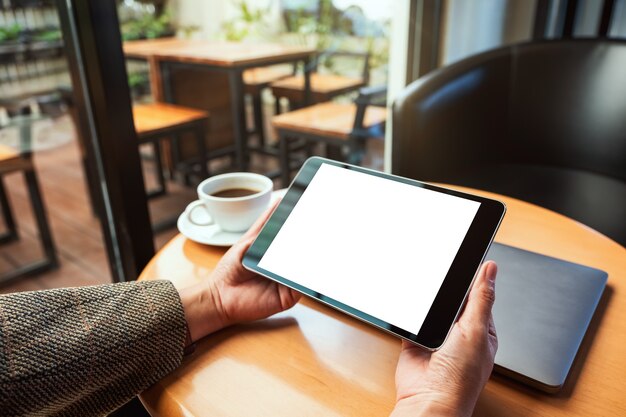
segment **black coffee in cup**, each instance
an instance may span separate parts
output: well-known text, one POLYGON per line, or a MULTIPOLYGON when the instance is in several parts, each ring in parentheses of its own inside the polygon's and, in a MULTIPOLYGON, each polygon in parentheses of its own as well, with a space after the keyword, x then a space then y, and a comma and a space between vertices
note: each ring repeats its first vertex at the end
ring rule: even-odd
POLYGON ((246 188, 229 188, 231 189, 226 189, 215 192, 209 195, 220 198, 229 198, 242 197, 251 195, 255 194, 259 192, 259 190, 250 189, 246 188))

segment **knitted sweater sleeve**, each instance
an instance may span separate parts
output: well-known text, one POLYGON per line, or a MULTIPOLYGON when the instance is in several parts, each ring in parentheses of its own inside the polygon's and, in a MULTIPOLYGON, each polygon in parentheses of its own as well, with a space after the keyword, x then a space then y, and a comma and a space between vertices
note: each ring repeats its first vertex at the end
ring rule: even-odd
POLYGON ((108 414, 179 366, 182 360, 187 328, 183 308, 177 291, 169 281, 150 281, 17 293, 0 296, 0 412, 3 416, 40 415, 94 416, 108 414))

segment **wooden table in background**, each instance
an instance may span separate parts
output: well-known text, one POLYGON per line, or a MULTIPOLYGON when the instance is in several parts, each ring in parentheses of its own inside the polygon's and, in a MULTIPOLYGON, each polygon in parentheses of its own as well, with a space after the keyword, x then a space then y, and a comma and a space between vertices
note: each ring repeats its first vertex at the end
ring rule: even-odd
MULTIPOLYGON (((123 46, 125 55, 129 58, 145 59, 149 63, 151 89, 156 100, 174 103, 174 95, 171 81, 172 71, 178 68, 198 68, 208 71, 227 73, 230 92, 232 118, 234 122, 235 150, 238 169, 246 171, 248 163, 246 156, 247 133, 245 116, 243 71, 250 68, 297 62, 302 61, 305 69, 316 50, 314 48, 274 44, 258 44, 215 41, 187 40, 172 38, 151 40, 127 41, 123 46)), ((310 101, 310 72, 305 70, 305 101, 310 101)), ((205 91, 198 85, 197 94, 211 95, 213 91, 205 91)))
MULTIPOLYGON (((265 320, 229 328, 208 337, 199 343, 196 352, 185 359, 181 367, 140 395, 152 416, 387 416, 393 407, 395 394, 394 375, 400 344, 399 340, 308 298, 304 298, 295 308, 265 320)), ((495 240, 499 242, 605 270, 609 274, 608 286, 562 392, 556 395, 548 395, 497 375, 492 376, 479 400, 475 416, 626 416, 626 278, 626 249, 595 231, 566 217, 528 203, 490 193, 455 187, 467 191, 499 199, 507 204, 509 209, 495 240)), ((197 244, 179 235, 159 252, 143 272, 140 279, 170 279, 180 289, 208 277, 225 250, 197 244)))

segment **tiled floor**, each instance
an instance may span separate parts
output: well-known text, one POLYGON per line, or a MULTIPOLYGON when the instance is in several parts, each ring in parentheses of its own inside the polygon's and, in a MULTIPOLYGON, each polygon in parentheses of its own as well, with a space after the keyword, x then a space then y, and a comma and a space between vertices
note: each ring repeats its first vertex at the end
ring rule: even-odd
MULTIPOLYGON (((111 279, 99 222, 92 212, 89 202, 80 159, 80 151, 74 138, 68 142, 58 147, 35 153, 35 161, 43 195, 60 260, 60 267, 56 270, 36 276, 23 278, 8 284, 0 285, 0 293, 108 283, 111 279)), ((14 173, 4 177, 20 233, 20 241, 0 246, 0 274, 20 265, 41 257, 37 233, 21 173, 14 173)), ((150 202, 150 210, 153 221, 174 216, 181 212, 187 204, 195 199, 195 188, 183 186, 175 182, 168 182, 168 195, 150 202)), ((382 170, 383 141, 372 140, 368 145, 368 152, 364 160, 364 165, 382 170)), ((265 172, 277 168, 276 158, 256 155, 252 157, 252 171, 265 172)), ((156 249, 161 247, 177 233, 176 228, 154 235, 156 249)), ((144 163, 144 174, 149 187, 153 181, 149 163, 144 163)), ((64 133, 73 137, 69 123, 61 123, 59 129, 65 129, 64 133)), ((215 161, 211 164, 223 165, 225 161, 215 161)))

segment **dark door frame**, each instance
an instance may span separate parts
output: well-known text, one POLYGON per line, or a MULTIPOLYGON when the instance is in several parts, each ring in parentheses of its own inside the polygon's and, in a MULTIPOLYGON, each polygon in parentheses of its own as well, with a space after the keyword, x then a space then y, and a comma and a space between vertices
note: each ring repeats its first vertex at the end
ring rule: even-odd
POLYGON ((78 121, 87 161, 96 175, 96 212, 100 213, 101 224, 106 246, 113 281, 117 282, 135 280, 154 254, 154 245, 137 141, 132 115, 132 108, 115 0, 57 0, 57 4, 73 88, 78 121))
MULTIPOLYGON (((447 0, 409 0, 410 4, 406 77, 406 85, 440 66, 442 35, 442 30, 445 30, 445 9, 447 0)), ((534 18, 531 36, 531 40, 538 41, 548 38, 573 38, 576 27, 578 15, 581 11, 581 0, 536 0, 534 18), (553 35, 547 36, 553 31, 553 35)), ((614 0, 602 0, 602 7, 598 22, 597 37, 602 38, 609 37, 614 14, 618 3, 614 0)))
POLYGON ((407 57, 406 80, 407 85, 413 81, 438 67, 440 58, 441 28, 443 16, 444 0, 410 0, 409 13, 408 46, 407 57))

